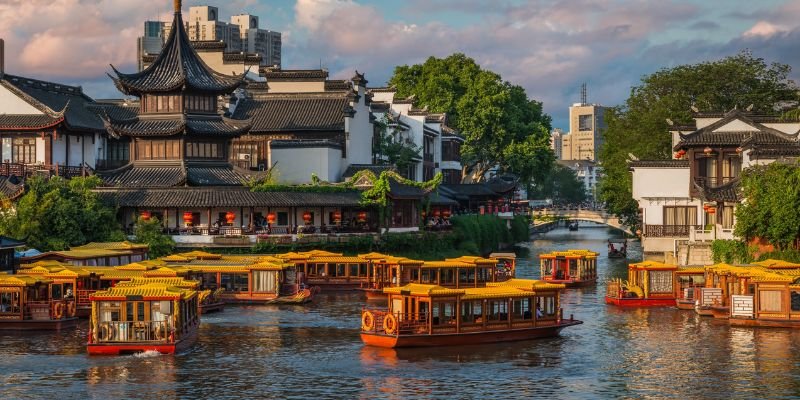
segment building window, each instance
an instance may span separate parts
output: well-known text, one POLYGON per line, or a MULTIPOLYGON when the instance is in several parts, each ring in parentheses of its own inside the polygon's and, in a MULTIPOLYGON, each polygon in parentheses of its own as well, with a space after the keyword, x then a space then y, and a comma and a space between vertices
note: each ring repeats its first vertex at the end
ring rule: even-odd
POLYGON ((124 141, 109 139, 107 143, 106 159, 111 164, 123 164, 129 160, 129 156, 130 144, 128 141, 124 141))
POLYGON ((664 220, 663 218, 664 225, 678 225, 680 226, 697 225, 697 209, 693 206, 667 206, 663 208, 664 216, 664 220))
POLYGON ((289 216, 288 212, 277 212, 277 225, 282 226, 288 226, 289 224, 289 216))
POLYGON ((14 138, 12 142, 12 156, 14 162, 19 163, 31 164, 36 162, 36 138, 14 138))
POLYGON ((734 223, 734 206, 724 206, 722 209, 722 229, 733 229, 734 223))
POLYGON ((589 114, 590 115, 579 115, 578 119, 579 131, 589 131, 593 130, 593 115, 589 114))
POLYGON ((220 143, 216 142, 186 142, 186 158, 194 158, 217 159, 224 158, 224 151, 222 148, 220 143))
POLYGON ((136 145, 136 152, 137 160, 155 160, 180 159, 180 140, 137 140, 136 145))

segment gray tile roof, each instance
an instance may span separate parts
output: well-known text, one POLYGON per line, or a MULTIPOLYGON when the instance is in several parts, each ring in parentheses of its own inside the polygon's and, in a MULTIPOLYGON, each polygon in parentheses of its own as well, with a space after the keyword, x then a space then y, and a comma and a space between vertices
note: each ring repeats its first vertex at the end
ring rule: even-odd
MULTIPOLYGON (((53 118, 52 122, 61 117, 62 110, 66 127, 70 130, 95 131, 103 131, 102 121, 89 107, 94 101, 82 92, 81 88, 62 84, 5 74, 0 82, 5 87, 47 115, 53 118)), ((0 128, 7 127, 6 123, 29 124, 25 126, 34 126, 43 122, 44 118, 37 119, 33 116, 11 116, 5 115, 6 119, 0 123, 0 128)))
POLYGON ((328 78, 328 71, 323 69, 307 70, 282 70, 278 68, 270 67, 265 67, 260 70, 260 75, 269 81, 271 80, 275 81, 286 80, 309 80, 313 79, 318 80, 322 80, 328 78))
POLYGON ((348 98, 340 94, 323 94, 301 93, 299 94, 278 94, 243 100, 236 108, 233 118, 240 119, 252 119, 252 126, 250 134, 295 131, 344 131, 345 117, 351 111, 348 98))
POLYGON ((630 168, 689 168, 689 159, 672 159, 670 160, 646 160, 632 161, 628 164, 630 168))
POLYGON ((740 179, 736 179, 724 185, 715 188, 709 187, 702 187, 695 182, 694 184, 700 193, 700 197, 707 201, 730 202, 738 202, 741 200, 740 185, 740 179))
POLYGON ((187 178, 187 174, 183 167, 178 166, 172 167, 135 167, 129 164, 128 166, 117 170, 105 172, 98 171, 97 174, 103 181, 106 186, 143 188, 158 187, 171 187, 181 185, 185 183, 187 178))
POLYGON ((339 206, 358 207, 360 203, 360 193, 356 191, 337 193, 272 192, 252 192, 248 189, 243 187, 208 187, 202 188, 180 187, 178 188, 152 189, 101 189, 96 191, 102 199, 112 204, 116 204, 122 207, 186 208, 227 207, 298 207, 339 206))
POLYGON ((126 120, 117 120, 109 119, 106 124, 106 128, 110 135, 117 137, 126 136, 136 137, 157 136, 169 136, 181 133, 199 136, 221 136, 226 137, 239 136, 246 133, 250 128, 249 121, 235 120, 219 116, 211 118, 194 118, 181 116, 170 118, 134 118, 126 120))
POLYGON ((123 74, 113 67, 116 77, 111 77, 119 90, 126 94, 140 96, 144 93, 153 92, 165 92, 179 90, 184 90, 218 94, 231 93, 243 83, 244 75, 236 77, 220 74, 208 67, 196 53, 186 33, 181 13, 176 11, 172 24, 172 29, 166 43, 156 59, 148 68, 137 73, 129 74, 123 74))
POLYGON ((344 172, 342 176, 343 179, 347 179, 352 177, 358 172, 362 170, 368 170, 377 176, 381 173, 385 171, 395 171, 395 167, 390 165, 383 165, 361 164, 350 164, 344 172))
POLYGON ((798 146, 797 136, 786 134, 778 130, 766 126, 750 118, 747 113, 734 109, 724 114, 718 121, 688 134, 680 134, 680 142, 673 147, 676 151, 685 147, 716 146, 740 146, 745 147, 749 145, 777 145, 798 146), (713 131, 735 120, 740 120, 754 127, 753 131, 717 132, 713 131))

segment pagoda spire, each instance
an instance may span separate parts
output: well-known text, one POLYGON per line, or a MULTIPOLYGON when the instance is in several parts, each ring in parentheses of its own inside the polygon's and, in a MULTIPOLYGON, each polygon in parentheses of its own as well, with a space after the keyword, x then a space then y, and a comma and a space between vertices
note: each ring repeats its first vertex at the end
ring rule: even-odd
POLYGON ((182 0, 173 0, 174 4, 174 12, 176 13, 180 13, 182 8, 182 0))

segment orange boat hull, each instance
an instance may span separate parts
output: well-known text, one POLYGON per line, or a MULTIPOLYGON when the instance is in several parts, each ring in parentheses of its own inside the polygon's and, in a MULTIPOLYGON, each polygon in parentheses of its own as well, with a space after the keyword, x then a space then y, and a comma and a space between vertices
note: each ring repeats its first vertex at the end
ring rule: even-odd
POLYGON ((138 353, 148 351, 157 351, 162 354, 174 354, 182 351, 190 347, 196 341, 197 335, 197 330, 195 329, 184 337, 174 343, 91 343, 87 345, 87 350, 89 355, 114 355, 138 353))
POLYGON ((714 318, 721 319, 728 319, 730 316, 730 309, 729 307, 717 306, 711 306, 711 313, 714 318))
POLYGON ((790 328, 796 329, 800 328, 800 321, 780 320, 754 319, 733 317, 728 319, 729 323, 733 326, 754 327, 790 328))
POLYGON ((677 307, 682 310, 694 310, 695 306, 695 302, 693 300, 677 299, 676 302, 677 307))
POLYGON ((557 336, 562 329, 566 327, 582 324, 582 321, 572 320, 574 321, 562 321, 560 325, 543 326, 532 328, 515 329, 479 332, 457 333, 425 335, 401 335, 397 336, 362 332, 361 338, 365 345, 388 348, 413 347, 452 346, 483 344, 502 342, 527 340, 557 336))

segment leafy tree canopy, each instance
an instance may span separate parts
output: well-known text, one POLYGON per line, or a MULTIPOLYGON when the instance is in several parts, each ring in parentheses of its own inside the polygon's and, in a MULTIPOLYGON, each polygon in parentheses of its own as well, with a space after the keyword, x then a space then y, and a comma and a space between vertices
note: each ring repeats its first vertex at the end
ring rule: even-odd
POLYGON ((740 237, 748 239, 755 238, 765 239, 782 250, 788 248, 800 235, 800 166, 775 162, 766 166, 756 166, 749 168, 742 172, 741 181, 742 194, 746 200, 736 208, 736 219, 735 234, 740 237))
POLYGON ((389 83, 397 88, 397 97, 413 97, 417 107, 427 106, 431 112, 448 114, 448 123, 465 135, 465 143, 461 148, 462 162, 476 180, 481 180, 487 171, 497 165, 502 171, 517 174, 524 183, 542 178, 553 160, 552 152, 549 147, 550 116, 544 113, 541 102, 529 99, 523 88, 502 80, 499 74, 483 69, 472 59, 459 52, 443 59, 430 57, 422 64, 397 66, 389 83))
POLYGON ((175 248, 175 242, 170 236, 163 233, 163 228, 160 221, 156 218, 152 218, 148 220, 144 220, 140 218, 134 227, 134 233, 136 238, 135 242, 149 245, 148 253, 151 258, 155 258, 165 256, 171 254, 175 248))
POLYGON ((374 122, 378 136, 376 141, 373 144, 373 154, 375 157, 375 164, 382 165, 394 165, 398 171, 406 171, 412 164, 421 159, 421 150, 418 146, 411 142, 406 142, 388 132, 388 125, 385 115, 382 119, 374 122))
POLYGON ((29 246, 43 251, 62 250, 89 242, 115 241, 124 240, 124 236, 116 219, 116 210, 102 202, 92 190, 102 182, 97 176, 75 178, 67 180, 58 177, 50 178, 34 177, 27 180, 27 191, 13 207, 9 204, 0 216, 0 232, 5 235, 26 240, 29 246))
POLYGON ((628 153, 640 159, 669 159, 671 155, 671 138, 666 120, 671 119, 676 124, 692 124, 692 106, 707 112, 727 111, 736 107, 745 108, 752 104, 756 113, 774 113, 775 104, 798 99, 797 88, 788 78, 790 67, 784 64, 770 64, 748 52, 741 53, 716 61, 666 68, 642 78, 641 84, 632 88, 630 95, 624 104, 606 112, 608 128, 604 133, 604 142, 599 155, 606 176, 600 183, 600 195, 610 211, 620 216, 624 223, 633 226, 638 208, 631 195, 631 175, 627 167, 628 153))
POLYGON ((531 187, 529 194, 529 198, 542 199, 551 199, 556 203, 579 203, 586 200, 586 193, 584 185, 577 177, 575 172, 568 167, 555 163, 541 183, 531 187))

